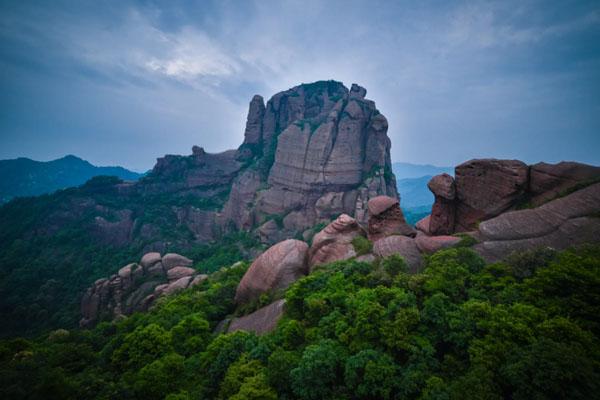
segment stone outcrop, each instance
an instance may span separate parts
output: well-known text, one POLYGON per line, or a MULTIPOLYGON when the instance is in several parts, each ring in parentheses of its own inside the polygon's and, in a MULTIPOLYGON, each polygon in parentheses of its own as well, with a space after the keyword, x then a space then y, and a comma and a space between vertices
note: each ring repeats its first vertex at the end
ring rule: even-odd
POLYGON ((368 201, 368 236, 370 240, 375 241, 383 237, 396 234, 414 237, 417 233, 406 223, 397 198, 386 196, 377 196, 368 201))
POLYGON ((494 218, 481 223, 478 230, 478 238, 482 241, 473 248, 489 261, 497 261, 516 251, 526 250, 539 247, 551 247, 557 249, 562 249, 574 245, 592 242, 600 242, 600 182, 577 191, 565 197, 554 200, 536 208, 508 212, 494 218))
POLYGON ((274 330, 283 314, 285 305, 285 300, 281 300, 278 300, 252 313, 242 317, 232 319, 229 324, 227 331, 229 333, 240 330, 257 333, 259 335, 267 333, 274 330))
POLYGON ((261 96, 253 96, 249 106, 243 142, 238 149, 213 154, 198 146, 193 146, 190 156, 166 155, 158 159, 153 169, 137 182, 122 182, 115 179, 95 179, 65 195, 24 236, 51 236, 66 226, 80 224, 95 242, 114 247, 140 246, 147 252, 163 252, 173 243, 182 248, 198 243, 220 239, 224 235, 241 230, 248 231, 268 244, 310 233, 318 224, 328 222, 342 213, 352 216, 364 225, 367 221, 367 202, 380 194, 397 198, 396 182, 391 167, 387 120, 377 109, 374 102, 366 98, 366 90, 358 85, 348 88, 336 81, 320 81, 301 85, 276 94, 266 102, 261 96))
POLYGON ((415 273, 420 271, 422 260, 421 254, 417 246, 415 239, 405 236, 395 235, 393 236, 389 236, 378 240, 374 243, 373 252, 377 257, 387 257, 396 254, 402 256, 405 260, 409 268, 409 272, 415 273))
POLYGON ((530 172, 529 191, 532 205, 537 206, 542 204, 557 197, 562 193, 583 183, 600 180, 600 167, 593 166, 574 162, 561 162, 557 164, 549 164, 541 162, 530 166, 530 172))
POLYGON ((461 241, 461 238, 454 236, 443 235, 435 236, 429 236, 421 232, 419 232, 416 237, 415 242, 420 252, 431 254, 437 252, 437 251, 455 246, 461 241))
POLYGON ((434 177, 428 182, 428 187, 435 197, 427 229, 427 233, 438 235, 445 235, 453 232, 455 223, 455 208, 456 189, 454 180, 449 174, 442 174, 434 177))
MULTIPOLYGON (((383 194, 397 197, 389 154, 390 142, 387 136, 387 121, 377 110, 373 102, 364 98, 366 90, 354 84, 349 92, 340 82, 329 81, 299 86, 273 96, 263 109, 260 98, 254 98, 250 107, 244 143, 238 151, 243 153, 243 159, 253 158, 264 176, 259 181, 256 176, 234 181, 231 200, 243 203, 241 216, 228 207, 223 223, 229 218, 236 225, 256 226, 271 216, 283 216, 285 221, 282 233, 285 237, 290 237, 334 216, 343 213, 353 215, 361 222, 366 222, 366 203, 372 197, 383 194), (262 190, 245 190, 244 186, 249 185, 262 190)), ((273 236, 265 234, 267 226, 261 226, 261 237, 268 240, 273 236)))
POLYGON ((258 257, 252 264, 241 280, 236 290, 235 301, 238 303, 244 303, 258 298, 261 294, 284 289, 301 277, 308 273, 308 245, 301 241, 293 239, 288 239, 271 247, 258 257))
POLYGON ((196 285, 207 279, 207 275, 199 274, 194 269, 184 265, 191 265, 192 261, 187 258, 177 254, 168 254, 163 257, 157 252, 152 252, 144 255, 139 263, 132 263, 123 267, 115 274, 107 278, 99 279, 85 292, 81 301, 81 314, 80 327, 90 327, 102 319, 113 319, 139 311, 145 311, 159 296, 172 294, 182 289, 196 285))
POLYGON ((335 220, 314 236, 310 252, 310 266, 311 270, 316 266, 336 261, 349 259, 356 256, 357 254, 352 243, 353 239, 358 236, 367 236, 364 230, 355 219, 343 213, 335 220))
POLYGON ((600 167, 571 162, 563 162, 556 164, 539 163, 529 166, 520 161, 512 160, 481 159, 468 161, 456 167, 454 179, 445 173, 432 178, 428 185, 435 196, 435 200, 429 220, 419 221, 418 229, 430 235, 444 235, 475 230, 480 223, 512 210, 538 206, 561 195, 595 182, 600 182, 600 167))
POLYGON ((455 172, 456 195, 457 201, 456 205, 455 230, 460 232, 472 230, 480 222, 498 215, 512 208, 521 199, 527 189, 528 177, 528 166, 523 162, 516 160, 481 159, 468 161, 456 167, 455 172))

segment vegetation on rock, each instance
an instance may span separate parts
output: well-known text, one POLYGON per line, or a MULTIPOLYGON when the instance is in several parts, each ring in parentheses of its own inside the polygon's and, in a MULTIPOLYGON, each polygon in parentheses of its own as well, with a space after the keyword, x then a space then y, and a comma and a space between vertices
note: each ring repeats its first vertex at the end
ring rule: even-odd
POLYGON ((90 331, 60 330, 34 340, 16 339, 0 341, 0 395, 4 398, 51 399, 55 398, 234 399, 443 399, 466 398, 504 399, 557 398, 590 399, 600 391, 600 247, 585 247, 558 253, 547 249, 513 256, 501 263, 487 264, 469 248, 456 248, 440 251, 426 258, 423 273, 408 275, 403 259, 396 256, 371 264, 348 260, 326 265, 292 285, 285 294, 287 309, 276 330, 260 337, 241 331, 228 334, 211 334, 220 321, 235 312, 234 295, 247 263, 221 269, 200 285, 159 301, 148 313, 138 314, 113 323, 102 323, 90 331))

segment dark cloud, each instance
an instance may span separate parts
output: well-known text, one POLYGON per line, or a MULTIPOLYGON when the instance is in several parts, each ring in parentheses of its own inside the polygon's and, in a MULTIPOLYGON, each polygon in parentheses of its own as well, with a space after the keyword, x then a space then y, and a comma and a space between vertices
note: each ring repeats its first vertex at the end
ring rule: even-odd
POLYGON ((3 2, 0 6, 0 159, 23 155, 46 160, 71 152, 99 164, 120 164, 144 171, 163 153, 188 153, 194 143, 216 152, 241 143, 247 103, 255 92, 266 97, 297 84, 322 79, 332 79, 363 84, 389 121, 394 160, 450 165, 469 158, 486 156, 519 158, 527 161, 571 159, 600 164, 600 7, 594 2, 451 2, 313 1, 127 1, 109 2, 3 2))

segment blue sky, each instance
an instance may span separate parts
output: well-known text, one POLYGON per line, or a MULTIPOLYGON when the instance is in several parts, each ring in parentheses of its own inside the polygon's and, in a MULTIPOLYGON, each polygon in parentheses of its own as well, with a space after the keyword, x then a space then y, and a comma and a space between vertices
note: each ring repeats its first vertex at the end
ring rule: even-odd
POLYGON ((202 145, 210 153, 236 147, 241 144, 248 103, 257 92, 267 99, 273 94, 303 82, 328 79, 361 84, 389 121, 393 160, 451 166, 474 157, 519 158, 528 162, 570 160, 600 164, 600 2, 538 1, 458 2, 432 1, 140 1, 0 1, 0 159, 24 156, 46 160, 73 153, 99 165, 121 165, 138 170, 148 170, 162 154, 191 154, 191 145, 202 145))

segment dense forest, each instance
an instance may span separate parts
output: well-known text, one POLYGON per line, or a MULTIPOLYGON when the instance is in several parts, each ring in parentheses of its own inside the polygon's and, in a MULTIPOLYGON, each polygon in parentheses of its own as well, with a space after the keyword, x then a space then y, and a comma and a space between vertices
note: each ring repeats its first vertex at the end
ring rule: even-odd
POLYGON ((370 264, 351 260, 324 265, 280 294, 286 298, 286 310, 275 331, 262 336, 240 331, 227 334, 215 332, 218 322, 241 311, 233 303, 236 286, 249 265, 241 262, 213 273, 205 283, 159 301, 149 312, 98 325, 92 330, 56 330, 33 339, 8 339, 0 342, 0 397, 8 399, 213 399, 521 399, 597 399, 600 388, 600 248, 590 246, 558 253, 550 249, 512 255, 502 263, 487 264, 469 248, 463 247, 444 250, 427 257, 422 273, 408 275, 404 260, 396 255, 370 264))

